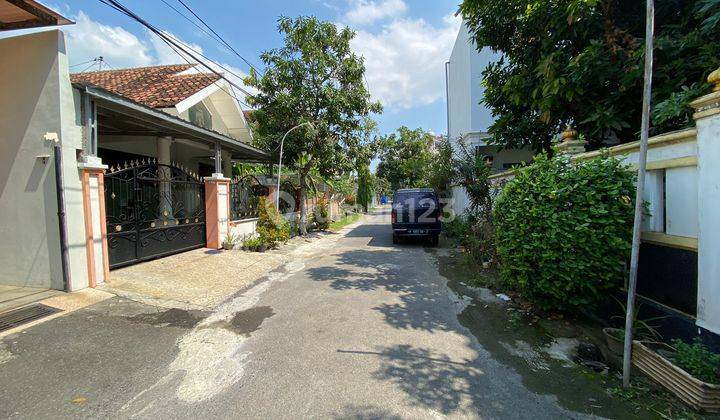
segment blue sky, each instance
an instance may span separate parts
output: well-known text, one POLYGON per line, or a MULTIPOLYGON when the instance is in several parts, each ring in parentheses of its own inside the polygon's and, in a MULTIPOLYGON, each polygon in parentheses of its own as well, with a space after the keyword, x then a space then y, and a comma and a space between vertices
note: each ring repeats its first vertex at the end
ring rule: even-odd
MULTIPOLYGON (((383 103, 386 112, 377 117, 381 133, 390 133, 401 125, 419 127, 443 134, 446 129, 444 77, 444 63, 449 57, 460 23, 454 15, 459 0, 268 0, 260 2, 245 0, 184 0, 244 57, 257 66, 261 65, 258 55, 263 51, 280 45, 281 38, 276 29, 276 21, 279 16, 315 15, 322 19, 346 25, 358 32, 352 46, 355 52, 365 57, 367 68, 367 82, 374 97, 383 103)), ((46 0, 47 4, 76 21, 76 25, 66 28, 70 63, 73 71, 81 71, 88 66, 79 64, 101 55, 112 68, 174 63, 182 63, 182 59, 141 26, 96 0, 46 0)), ((192 25, 160 0, 122 0, 124 4, 156 26, 237 73, 244 74, 249 70, 245 63, 192 25)), ((178 0, 164 0, 169 4, 184 11, 178 0)))

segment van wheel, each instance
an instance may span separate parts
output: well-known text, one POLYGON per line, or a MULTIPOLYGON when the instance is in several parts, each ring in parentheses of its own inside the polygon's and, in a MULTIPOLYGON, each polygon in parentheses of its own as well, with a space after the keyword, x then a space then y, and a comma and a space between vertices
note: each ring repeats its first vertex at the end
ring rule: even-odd
POLYGON ((398 235, 393 234, 393 244, 397 244, 399 243, 399 239, 398 235))
POLYGON ((433 246, 437 246, 439 243, 439 235, 432 235, 431 240, 431 245, 433 246))

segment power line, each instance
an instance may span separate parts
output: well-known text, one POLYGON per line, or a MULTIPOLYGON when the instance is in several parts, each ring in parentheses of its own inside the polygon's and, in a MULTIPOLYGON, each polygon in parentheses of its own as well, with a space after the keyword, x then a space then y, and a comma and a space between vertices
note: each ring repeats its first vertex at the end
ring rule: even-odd
POLYGON ((93 59, 83 62, 72 65, 69 66, 69 68, 77 67, 82 65, 90 63, 94 63, 96 60, 96 58, 93 58, 93 59))
MULTIPOLYGON (((156 35, 184 60, 190 64, 200 64, 209 70, 214 74, 223 79, 229 84, 243 93, 248 96, 252 96, 249 92, 226 77, 204 61, 197 57, 194 53, 205 59, 238 78, 243 78, 220 64, 213 61, 201 53, 188 46, 179 44, 175 38, 168 35, 133 12, 116 0, 98 0, 102 3, 126 15, 147 28, 156 35), (187 56, 191 57, 196 62, 194 63, 188 60, 187 56)), ((219 84, 218 87, 235 98, 239 102, 250 108, 252 107, 244 102, 239 100, 236 95, 230 93, 223 89, 219 84)))
POLYGON ((193 54, 194 53, 236 77, 240 79, 244 78, 223 65, 214 61, 200 52, 187 45, 180 44, 178 39, 167 35, 166 33, 143 19, 116 0, 98 0, 101 2, 113 8, 130 17, 144 26, 149 29, 167 43, 169 42, 196 61, 197 63, 201 64, 209 70, 224 79, 247 95, 252 95, 248 92, 242 87, 237 85, 193 54))
MULTIPOLYGON (((164 4, 197 28, 210 38, 219 43, 228 51, 239 57, 242 60, 250 67, 259 73, 262 74, 256 67, 241 55, 229 44, 213 30, 209 26, 208 28, 212 33, 199 24, 184 13, 171 4, 166 0, 161 0, 164 4)), ((187 5, 183 4, 183 6, 189 10, 195 16, 205 25, 207 26, 204 21, 197 16, 187 5)))
POLYGON ((78 73, 83 73, 87 71, 88 69, 92 68, 95 64, 95 60, 91 60, 93 61, 85 68, 78 73))
POLYGON ((206 27, 229 49, 245 62, 249 66, 257 72, 261 73, 254 65, 247 60, 238 52, 221 36, 210 26, 196 13, 189 7, 185 1, 181 0, 176 0, 206 27))

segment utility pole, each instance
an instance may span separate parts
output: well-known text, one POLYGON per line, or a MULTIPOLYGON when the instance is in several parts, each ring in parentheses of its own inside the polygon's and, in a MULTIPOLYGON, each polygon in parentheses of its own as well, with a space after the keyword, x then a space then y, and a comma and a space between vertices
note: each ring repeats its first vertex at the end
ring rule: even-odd
POLYGON ((638 170, 632 245, 630 270, 628 286, 626 313, 624 350, 623 361, 623 387, 627 389, 630 385, 631 363, 635 305, 641 236, 641 222, 643 206, 643 197, 646 169, 650 119, 650 110, 653 64, 654 26, 654 0, 646 0, 646 27, 645 50, 644 79, 640 148, 638 170))

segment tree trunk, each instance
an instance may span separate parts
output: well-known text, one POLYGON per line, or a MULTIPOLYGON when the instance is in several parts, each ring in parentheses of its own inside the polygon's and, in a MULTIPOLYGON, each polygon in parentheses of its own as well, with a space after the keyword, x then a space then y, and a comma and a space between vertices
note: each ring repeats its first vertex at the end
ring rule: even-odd
POLYGON ((307 208, 306 204, 307 190, 307 186, 306 179, 307 175, 301 171, 300 176, 299 184, 300 188, 299 194, 300 208, 300 212, 299 231, 301 236, 307 235, 307 208))

